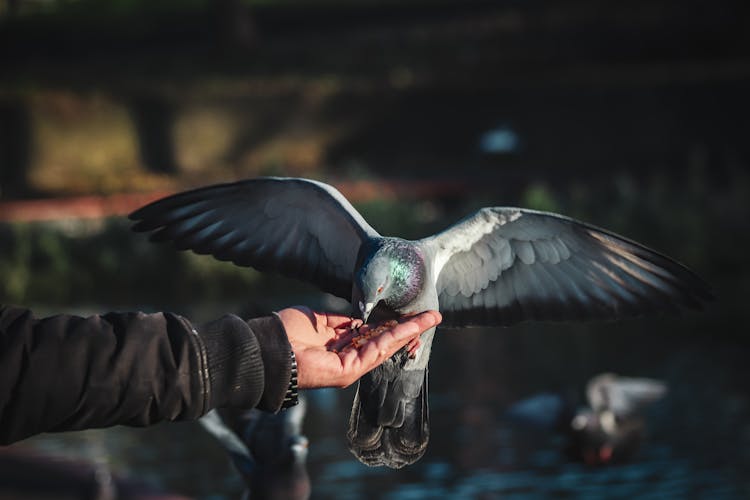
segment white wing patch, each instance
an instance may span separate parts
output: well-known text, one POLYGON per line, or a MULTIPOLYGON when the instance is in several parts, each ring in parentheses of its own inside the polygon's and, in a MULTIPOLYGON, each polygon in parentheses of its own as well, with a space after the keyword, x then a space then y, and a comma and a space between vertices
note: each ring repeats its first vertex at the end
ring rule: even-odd
POLYGON ((681 306, 697 308, 712 296, 705 284, 684 266, 639 244, 612 233, 560 215, 508 207, 487 207, 436 235, 418 242, 434 261, 435 283, 444 325, 459 326, 484 325, 507 325, 528 319, 551 320, 580 319, 611 319, 636 316, 661 310, 674 310, 681 306))
POLYGON ((461 295, 472 300, 472 306, 494 306, 495 297, 477 295, 501 276, 503 272, 515 265, 525 265, 530 266, 537 262, 556 264, 571 257, 571 252, 567 245, 554 233, 535 227, 526 225, 521 219, 524 214, 519 210, 496 210, 485 208, 437 236, 441 238, 437 244, 438 249, 435 260, 435 271, 437 275, 437 290, 451 296, 461 295), (516 229, 512 236, 501 236, 503 226, 516 221, 516 229), (492 300, 493 304, 480 304, 483 301, 492 300))
MULTIPOLYGON (((446 263, 453 255, 462 252, 467 252, 486 235, 492 233, 497 227, 514 221, 522 215, 520 209, 510 213, 500 214, 484 208, 471 217, 467 218, 441 233, 425 240, 438 242, 438 248, 433 261, 433 268, 434 276, 438 276, 446 263), (452 231, 455 227, 458 231, 452 231)), ((491 257, 491 253, 487 253, 487 249, 484 245, 480 251, 488 261, 491 257)), ((500 248, 502 255, 509 257, 512 249, 508 248, 500 248)))

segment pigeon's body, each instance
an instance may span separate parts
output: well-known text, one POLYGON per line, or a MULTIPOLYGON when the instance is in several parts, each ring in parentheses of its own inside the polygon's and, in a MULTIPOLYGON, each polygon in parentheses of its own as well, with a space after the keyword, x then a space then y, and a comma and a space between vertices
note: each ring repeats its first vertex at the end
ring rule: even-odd
MULTIPOLYGON (((265 271, 274 271, 312 283, 326 291, 351 301, 354 314, 369 321, 439 308, 445 326, 503 326, 526 320, 611 319, 685 307, 695 308, 712 296, 703 282, 681 264, 613 233, 559 215, 507 207, 490 207, 482 209, 436 235, 415 241, 380 236, 337 190, 327 184, 303 179, 261 178, 188 191, 157 201, 133 213, 137 230, 153 231, 152 240, 173 240, 178 249, 187 249, 265 271)), ((414 462, 424 453, 429 435, 427 396, 427 366, 434 330, 425 333, 413 359, 403 350, 361 379, 353 407, 348 434, 352 451, 365 464, 398 467, 414 462)))
MULTIPOLYGON (((420 337, 420 345, 414 356, 410 356, 403 350, 361 378, 350 418, 348 436, 351 448, 362 462, 372 466, 385 465, 396 468, 412 463, 424 454, 429 438, 429 415, 427 393, 427 366, 435 330, 431 328, 420 337)), ((363 246, 361 263, 355 276, 351 303, 356 307, 355 315, 364 313, 370 320, 377 322, 391 318, 439 308, 435 285, 436 278, 431 267, 426 264, 423 250, 411 242, 398 238, 385 237, 372 240, 363 246), (388 297, 381 301, 378 296, 388 297)))

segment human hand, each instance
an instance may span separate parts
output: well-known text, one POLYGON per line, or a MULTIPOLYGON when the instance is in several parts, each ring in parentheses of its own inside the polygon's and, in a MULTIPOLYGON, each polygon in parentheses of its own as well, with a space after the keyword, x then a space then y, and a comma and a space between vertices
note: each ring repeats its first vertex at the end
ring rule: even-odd
POLYGON ((411 317, 403 318, 394 327, 386 327, 383 332, 363 341, 358 339, 358 347, 352 347, 352 340, 359 336, 366 337, 367 332, 376 329, 379 325, 362 325, 358 331, 351 329, 362 322, 345 315, 315 312, 306 307, 299 306, 285 309, 278 312, 296 357, 298 369, 298 385, 300 389, 327 387, 346 387, 383 362, 422 333, 440 323, 442 317, 438 311, 428 311, 411 317))

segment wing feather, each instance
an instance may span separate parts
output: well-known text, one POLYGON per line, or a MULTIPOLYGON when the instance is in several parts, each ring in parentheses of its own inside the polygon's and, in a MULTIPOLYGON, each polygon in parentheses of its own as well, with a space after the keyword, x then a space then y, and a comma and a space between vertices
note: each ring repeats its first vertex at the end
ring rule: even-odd
POLYGON ((432 260, 440 307, 446 326, 507 325, 526 320, 610 319, 640 315, 657 311, 674 311, 681 307, 698 308, 713 296, 706 284, 683 265, 642 245, 610 232, 560 215, 516 208, 493 207, 482 209, 442 232, 419 242, 432 260))
POLYGON ((217 185, 179 193, 152 203, 132 213, 129 218, 136 221, 133 230, 151 232, 152 241, 171 240, 177 249, 193 251, 264 271, 271 271, 310 282, 324 290, 347 299, 351 296, 351 282, 358 251, 363 241, 380 236, 335 188, 319 182, 303 179, 269 177, 217 185))
POLYGON ((648 405, 662 398, 668 392, 668 386, 663 381, 645 378, 620 377, 611 373, 605 373, 592 378, 586 386, 586 395, 591 408, 598 412, 611 411, 620 418, 625 418, 636 414, 648 405))

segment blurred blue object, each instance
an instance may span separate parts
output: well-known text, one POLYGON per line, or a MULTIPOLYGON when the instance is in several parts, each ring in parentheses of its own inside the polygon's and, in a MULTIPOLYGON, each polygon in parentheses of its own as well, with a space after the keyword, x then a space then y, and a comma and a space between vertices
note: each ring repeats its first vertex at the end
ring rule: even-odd
POLYGON ((518 151, 520 144, 520 139, 517 133, 507 125, 503 125, 485 132, 480 136, 480 148, 481 152, 489 154, 510 154, 518 151))
POLYGON ((512 422, 541 429, 554 430, 559 424, 559 419, 566 411, 565 400, 561 394, 555 393, 541 393, 518 402, 513 405, 505 412, 505 416, 512 422))

